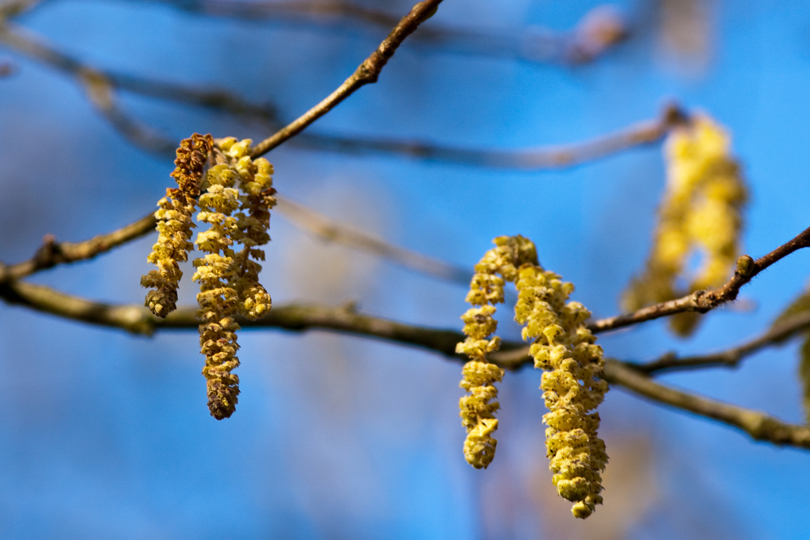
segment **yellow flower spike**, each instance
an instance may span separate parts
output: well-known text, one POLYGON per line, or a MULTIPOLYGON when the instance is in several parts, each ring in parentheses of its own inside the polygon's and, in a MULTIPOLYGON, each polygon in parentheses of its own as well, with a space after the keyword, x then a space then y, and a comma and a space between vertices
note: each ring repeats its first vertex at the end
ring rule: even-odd
POLYGON ((574 289, 573 285, 564 281, 556 274, 531 263, 519 267, 516 285, 519 297, 515 310, 515 320, 524 326, 523 337, 536 339, 529 349, 537 367, 545 370, 541 378, 541 387, 549 412, 545 416, 548 455, 554 483, 561 496, 575 503, 571 512, 578 518, 587 518, 601 501, 601 474, 607 461, 603 443, 597 434, 599 419, 594 410, 602 401, 607 390, 607 383, 599 378, 604 367, 602 348, 592 344, 596 339, 583 324, 591 314, 581 303, 567 301, 574 289))
POLYGON ((201 323, 199 328, 201 351, 207 358, 203 373, 207 381, 208 404, 211 415, 218 420, 229 417, 234 411, 238 400, 238 376, 231 372, 239 365, 236 331, 240 326, 232 320, 237 311, 238 295, 232 283, 238 270, 233 249, 236 219, 230 215, 239 207, 238 191, 233 187, 238 176, 221 163, 209 169, 207 177, 209 188, 199 199, 201 211, 198 215, 198 220, 210 225, 209 230, 198 233, 195 243, 201 251, 206 252, 205 256, 194 261, 196 269, 193 279, 200 283, 200 292, 197 296, 199 307, 197 316, 201 323))
MULTIPOLYGON (((270 209, 276 205, 275 190, 272 186, 272 166, 264 157, 253 161, 247 154, 237 160, 235 168, 241 178, 239 202, 238 238, 244 247, 237 257, 241 265, 235 286, 240 298, 238 307, 240 314, 251 320, 256 320, 262 317, 271 309, 272 301, 266 290, 259 282, 259 273, 262 267, 257 261, 263 261, 265 257, 264 251, 259 248, 271 240, 268 233, 270 218, 270 209)), ((249 153, 250 140, 246 140, 248 144, 245 148, 245 154, 249 153)))
MULTIPOLYGON (((666 301, 696 290, 713 288, 723 284, 732 274, 736 259, 740 252, 739 239, 742 227, 741 210, 747 198, 747 192, 737 161, 732 157, 730 139, 725 131, 706 115, 695 116, 689 125, 677 128, 670 134, 665 145, 665 155, 667 163, 667 188, 664 199, 659 209, 659 221, 655 233, 654 244, 642 275, 634 279, 624 294, 622 302, 624 309, 632 311, 649 304, 666 301), (702 251, 702 265, 692 277, 687 290, 677 290, 676 281, 684 274, 686 261, 694 251, 702 251)), ((671 328, 678 334, 687 335, 692 332, 699 320, 699 315, 691 312, 670 317, 671 328)))
POLYGON ((533 244, 525 238, 504 236, 494 239, 496 247, 488 251, 476 266, 466 301, 474 306, 461 317, 465 324, 463 330, 468 337, 455 348, 457 353, 466 355, 471 359, 462 370, 463 378, 459 386, 471 393, 461 398, 459 405, 462 424, 468 431, 464 446, 465 459, 475 468, 486 468, 494 457, 497 442, 492 436, 498 425, 493 413, 500 407, 496 401, 497 391, 493 383, 502 381, 503 370, 487 361, 486 355, 500 348, 500 337, 488 338, 497 330, 497 322, 493 317, 496 310, 494 304, 504 302, 503 289, 505 281, 514 281, 519 266, 525 262, 536 261, 536 252, 533 244))
POLYGON ((177 182, 178 188, 167 188, 166 196, 158 201, 158 211, 154 214, 158 221, 157 227, 159 237, 147 261, 156 265, 159 270, 152 270, 141 278, 141 285, 154 290, 147 292, 145 303, 155 315, 163 318, 176 309, 178 283, 182 275, 177 262, 187 261, 187 254, 193 247, 190 241, 191 230, 194 226, 191 219, 197 202, 204 166, 213 147, 212 135, 202 135, 194 133, 191 138, 183 140, 176 153, 175 168, 171 175, 177 182))
POLYGON ((544 369, 541 386, 549 412, 545 416, 548 455, 555 485, 560 495, 574 503, 572 511, 576 517, 585 518, 601 503, 601 474, 607 461, 604 444, 598 436, 599 416, 594 410, 602 402, 608 384, 600 378, 604 365, 602 348, 594 344, 595 338, 583 324, 591 314, 581 303, 567 301, 574 285, 563 281, 560 276, 539 266, 534 244, 526 238, 502 236, 494 240, 496 247, 486 253, 476 266, 467 301, 475 306, 462 316, 467 339, 457 345, 457 351, 471 358, 462 371, 464 378, 459 386, 470 392, 459 403, 462 424, 468 431, 464 446, 465 459, 476 468, 487 468, 494 456, 497 442, 492 436, 498 424, 493 414, 498 410, 496 382, 501 380, 504 371, 486 361, 486 354, 497 349, 498 342, 486 340, 497 328, 494 303, 503 302, 503 286, 506 281, 516 282, 518 299, 515 309, 515 320, 524 326, 522 333, 525 340, 535 340, 529 348, 536 367, 544 369))
MULTIPOLYGON (((179 187, 167 190, 167 196, 158 202, 159 208, 155 214, 159 238, 147 260, 159 267, 141 278, 142 285, 155 289, 147 294, 146 303, 156 315, 164 317, 176 307, 178 281, 182 275, 177 262, 187 261, 187 253, 194 246, 190 241, 192 224, 191 219, 195 206, 199 205, 198 221, 209 225, 209 229, 198 233, 194 243, 205 255, 193 261, 195 271, 192 279, 201 283, 197 298, 201 352, 207 357, 203 373, 207 380, 209 408, 215 419, 231 416, 237 403, 239 378, 231 372, 238 366, 236 332, 240 328, 234 319, 237 313, 254 320, 266 314, 271 305, 270 296, 258 282, 259 264, 255 261, 264 259, 264 253, 259 247, 268 241, 269 211, 276 203, 272 186, 272 166, 264 157, 253 161, 250 157, 251 139, 239 141, 232 137, 215 140, 209 135, 195 135, 183 141, 177 151, 176 168, 172 175, 179 187), (203 183, 203 172, 216 145, 213 161, 218 163, 209 168, 203 183), (236 244, 241 244, 241 250, 237 252, 236 244)), ((485 342, 481 350, 490 350, 495 342, 485 342)))

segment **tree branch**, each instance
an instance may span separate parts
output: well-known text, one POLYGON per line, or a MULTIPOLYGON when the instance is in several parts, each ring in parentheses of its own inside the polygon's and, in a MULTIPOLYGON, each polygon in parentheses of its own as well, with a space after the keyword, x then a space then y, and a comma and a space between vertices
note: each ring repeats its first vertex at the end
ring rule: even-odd
MULTIPOLYGON (((386 242, 372 235, 355 230, 342 223, 332 220, 313 210, 288 199, 277 196, 279 204, 277 210, 295 226, 322 239, 376 255, 406 268, 442 279, 468 285, 472 276, 472 272, 386 242)), ((116 230, 79 243, 56 242, 54 235, 47 235, 42 245, 31 259, 9 266, 0 264, 0 283, 23 278, 53 266, 89 259, 154 231, 156 226, 154 215, 150 213, 137 221, 116 230)))
POLYGON ((44 64, 75 77, 83 84, 88 73, 93 73, 97 80, 104 79, 110 87, 161 99, 213 109, 219 109, 235 115, 262 120, 274 126, 279 124, 275 108, 270 105, 258 105, 252 104, 235 95, 223 90, 204 90, 169 82, 128 75, 92 67, 43 43, 28 32, 6 22, 0 16, 0 41, 19 52, 44 64))
POLYGON ((56 242, 54 235, 47 235, 42 245, 31 259, 23 262, 8 266, 0 265, 0 284, 23 278, 41 270, 49 268, 59 264, 64 264, 89 259, 154 231, 156 226, 156 220, 152 212, 137 221, 109 233, 96 236, 88 240, 76 243, 66 242, 56 242))
POLYGON ((403 18, 380 45, 355 71, 346 81, 326 98, 303 115, 275 134, 254 147, 252 153, 253 158, 263 155, 299 133, 348 97, 364 85, 376 82, 381 71, 405 38, 415 31, 421 23, 431 16, 442 0, 424 0, 414 6, 410 12, 403 18))
MULTIPOLYGON (((243 328, 277 328, 295 331, 314 329, 330 330, 387 340, 432 350, 464 361, 455 355, 455 345, 465 337, 460 331, 442 330, 405 324, 357 313, 352 306, 334 307, 310 305, 291 304, 273 307, 264 318, 254 322, 237 316, 237 320, 243 328)), ((135 305, 119 305, 96 302, 63 293, 49 287, 18 281, 10 281, 0 285, 0 297, 9 303, 20 305, 42 312, 91 324, 122 329, 135 334, 150 335, 157 330, 180 329, 196 329, 199 325, 196 315, 197 306, 181 306, 164 319, 156 318, 146 307, 135 305)))
MULTIPOLYGON (((490 57, 515 58, 532 62, 555 62, 567 64, 589 62, 627 38, 629 31, 625 20, 610 6, 600 5, 586 13, 572 30, 560 32, 545 28, 489 30, 433 25, 415 36, 414 41, 441 46, 444 51, 490 57)), ((216 0, 152 0, 194 14, 237 18, 253 22, 262 19, 278 19, 306 24, 344 19, 351 22, 353 31, 358 23, 389 29, 398 23, 398 18, 385 12, 342 0, 267 1, 239 2, 216 0)))
MULTIPOLYGON (((411 158, 493 168, 538 170, 571 167, 632 148, 660 141, 674 125, 686 120, 686 114, 674 105, 667 105, 658 119, 640 122, 618 131, 581 143, 510 150, 494 150, 446 146, 426 141, 352 137, 332 134, 304 133, 294 139, 294 145, 315 149, 346 153, 377 153, 401 155, 411 158)), ((23 30, 0 22, 0 41, 46 65, 73 76, 85 89, 92 105, 128 140, 142 149, 163 156, 173 156, 176 142, 138 123, 123 112, 115 100, 114 90, 123 90, 155 98, 214 109, 250 119, 257 119, 274 129, 280 128, 281 122, 273 105, 254 105, 233 94, 216 90, 202 90, 169 82, 124 74, 92 67, 43 43, 23 30)))
POLYGON ((810 429, 806 426, 788 424, 761 412, 732 405, 674 389, 660 384, 630 367, 616 360, 606 360, 605 379, 612 384, 622 386, 633 393, 663 404, 680 409, 721 422, 741 430, 756 440, 767 441, 779 445, 787 445, 810 449, 810 429))
POLYGON ((687 115, 673 103, 665 107, 659 118, 640 122, 589 141, 556 146, 550 145, 514 150, 497 150, 451 147, 424 141, 408 141, 373 138, 352 138, 331 134, 306 133, 296 140, 297 144, 323 150, 329 150, 350 153, 361 153, 368 152, 397 154, 419 159, 493 168, 539 170, 565 168, 596 160, 636 147, 658 142, 677 124, 686 121, 687 115))
POLYGON ((762 271, 783 258, 797 250, 810 246, 810 227, 791 240, 775 249, 761 258, 754 260, 745 254, 738 261, 738 268, 728 282, 718 288, 707 291, 699 290, 681 298, 645 307, 632 313, 594 321, 588 327, 595 333, 619 328, 683 312, 692 311, 700 313, 705 313, 727 302, 735 300, 741 288, 762 271))
POLYGON ((330 219, 323 215, 288 198, 275 195, 278 202, 277 210, 297 227, 325 240, 370 253, 389 260, 404 267, 442 279, 469 285, 473 272, 388 243, 370 234, 355 230, 342 223, 330 219))
POLYGON ((703 355, 689 356, 680 358, 674 353, 669 353, 654 361, 642 364, 632 364, 633 368, 644 374, 651 374, 665 371, 686 370, 715 367, 736 367, 743 359, 764 348, 773 345, 779 345, 787 339, 799 333, 810 329, 810 312, 790 317, 775 325, 763 334, 740 345, 720 352, 703 355))
MULTIPOLYGON (((455 353, 455 345, 465 337, 461 332, 410 325, 356 313, 351 306, 333 307, 294 304, 274 307, 265 318, 258 321, 239 320, 239 324, 247 328, 272 327, 295 331, 322 329, 381 339, 433 351, 460 362, 466 361, 455 353)), ((719 402, 666 387, 651 380, 631 367, 616 360, 607 360, 603 378, 611 384, 623 386, 634 393, 662 403, 722 422, 745 431, 755 439, 806 448, 810 448, 810 428, 786 424, 763 413, 719 402)), ((163 320, 156 318, 145 307, 130 305, 113 305, 89 301, 56 291, 48 287, 17 281, 0 285, 0 296, 9 303, 22 305, 40 311, 66 318, 103 326, 120 328, 136 334, 150 335, 158 329, 189 329, 198 327, 195 307, 182 307, 163 320)), ((491 358, 494 362, 509 368, 517 367, 500 362, 497 353, 491 358)), ((505 352, 522 344, 505 342, 505 352)))

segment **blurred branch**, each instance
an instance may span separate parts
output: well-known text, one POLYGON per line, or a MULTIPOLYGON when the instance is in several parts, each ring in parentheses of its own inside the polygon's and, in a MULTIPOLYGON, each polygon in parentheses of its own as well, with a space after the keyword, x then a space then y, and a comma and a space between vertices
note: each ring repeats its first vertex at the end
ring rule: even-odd
POLYGON ((788 424, 761 412, 736 406, 678 390, 659 384, 624 363, 614 360, 606 360, 605 379, 610 383, 621 386, 634 393, 654 401, 722 422, 743 431, 756 440, 766 441, 779 445, 787 445, 810 449, 810 428, 806 426, 788 424))
POLYGON ((16 72, 16 68, 12 63, 4 60, 0 60, 0 78, 2 78, 10 76, 16 72))
POLYGON ((472 272, 403 248, 388 243, 370 234, 355 230, 345 224, 332 220, 321 214, 289 199, 277 195, 278 205, 277 210, 297 227, 325 240, 357 249, 379 256, 407 268, 443 279, 469 285, 472 276, 472 272))
POLYGON ((810 313, 803 313, 780 322, 763 334, 742 344, 724 351, 705 355, 690 356, 679 358, 675 353, 669 353, 654 361, 642 364, 633 364, 632 367, 642 374, 650 374, 665 371, 685 370, 715 367, 735 367, 746 357, 766 347, 774 345, 780 345, 787 339, 810 328, 810 313))
MULTIPOLYGON (((602 4, 587 12, 572 30, 561 32, 534 26, 524 29, 470 29, 435 24, 414 36, 413 41, 441 48, 443 52, 502 58, 515 58, 532 62, 554 62, 568 64, 590 62, 627 38, 629 31, 626 22, 614 7, 602 4)), ((314 0, 238 2, 218 0, 152 0, 189 13, 207 16, 230 17, 253 22, 259 20, 279 20, 306 25, 330 23, 348 23, 354 33, 358 24, 388 29, 396 25, 400 18, 387 12, 342 0, 314 0)))
POLYGON ((728 282, 718 288, 706 291, 702 290, 697 291, 681 298, 645 307, 632 313, 595 321, 588 326, 596 333, 623 327, 683 312, 692 311, 700 313, 705 313, 727 302, 735 300, 741 288, 762 271, 791 253, 800 249, 810 246, 810 227, 791 240, 775 249, 761 258, 754 260, 746 255, 739 258, 737 270, 728 282))
POLYGON ((262 120, 272 125, 279 125, 275 109, 269 105, 258 105, 252 104, 235 95, 223 90, 201 90, 193 87, 142 77, 137 77, 91 67, 74 58, 46 45, 26 31, 7 23, 0 16, 0 42, 27 56, 75 77, 80 82, 85 86, 87 74, 91 73, 96 81, 102 81, 112 89, 120 89, 143 95, 180 103, 221 110, 235 115, 262 120))
POLYGON ((58 265, 89 259, 154 231, 156 226, 154 215, 150 213, 139 220, 109 233, 96 236, 86 241, 76 243, 66 242, 56 242, 54 235, 47 235, 42 245, 30 260, 8 266, 0 265, 0 284, 26 277, 36 272, 58 265))
MULTIPOLYGON (((120 89, 146 96, 215 109, 239 116, 258 119, 274 129, 281 128, 281 123, 273 106, 252 104, 235 95, 223 91, 203 90, 158 80, 139 77, 95 68, 42 43, 21 29, 0 22, 0 40, 18 51, 72 76, 83 86, 95 108, 130 141, 148 151, 172 157, 176 142, 140 124, 125 114, 116 101, 114 91, 120 89)), ((658 119, 641 122, 616 132, 583 143, 512 150, 495 150, 451 147, 424 141, 391 140, 310 133, 304 133, 294 139, 294 144, 310 148, 348 153, 389 153, 413 158, 496 168, 518 168, 532 170, 568 167, 595 160, 635 147, 656 142, 663 138, 672 126, 686 119, 686 114, 674 105, 668 105, 658 119)))
POLYGON ((330 95, 300 117, 270 137, 254 147, 251 156, 255 158, 268 152, 299 133, 348 97, 361 87, 367 84, 372 84, 376 82, 381 71, 403 41, 418 28, 420 24, 432 16, 442 0, 424 0, 414 6, 408 14, 400 20, 398 24, 378 47, 355 71, 347 80, 330 95))
POLYGON ((0 21, 7 18, 11 18, 17 16, 26 11, 30 10, 38 4, 42 2, 42 0, 7 0, 0 3, 0 21))
MULTIPOLYGON (((388 243, 372 235, 355 230, 345 224, 332 220, 313 210, 289 199, 277 196, 279 203, 277 210, 295 226, 320 238, 379 256, 409 269, 443 279, 468 285, 472 276, 472 272, 388 243)), ((113 248, 155 231, 156 223, 154 216, 151 212, 139 220, 119 229, 79 243, 57 242, 52 235, 47 235, 42 245, 30 260, 7 266, 0 264, 0 283, 23 278, 37 272, 57 265, 90 259, 113 248)))
POLYGON ((170 156, 174 154, 177 143, 144 126, 133 120, 125 113, 121 109, 115 100, 114 90, 113 86, 107 78, 99 72, 88 69, 83 69, 78 80, 83 84, 90 102, 111 125, 133 144, 150 152, 170 156))
MULTIPOLYGON (((293 304, 274 307, 265 318, 253 322, 242 319, 238 321, 245 328, 271 327, 295 331, 318 329, 335 331, 392 341, 434 351, 460 362, 466 360, 455 354, 455 345, 465 337, 461 332, 416 326, 356 313, 351 306, 335 307, 293 304)), ((23 305, 33 309, 66 318, 103 326, 120 328, 136 334, 150 335, 158 329, 196 329, 199 323, 196 317, 197 307, 183 307, 170 314, 165 320, 158 319, 143 306, 103 304, 68 295, 45 286, 14 281, 0 285, 0 296, 9 303, 23 305)), ((763 413, 715 401, 658 384, 629 366, 616 360, 607 360, 603 378, 611 384, 623 386, 632 392, 661 403, 714 419, 745 431, 755 439, 806 448, 810 448, 810 428, 786 424, 763 413)), ((506 350, 522 345, 514 342, 504 342, 506 350)))
POLYGON ((302 134, 296 141, 301 145, 322 149, 351 153, 368 152, 399 154, 415 158, 484 167, 535 170, 565 168, 600 159, 635 147, 658 142, 676 125, 685 121, 688 115, 673 104, 669 104, 663 110, 659 118, 640 122, 617 131, 588 141, 566 145, 538 147, 514 150, 497 150, 449 147, 421 141, 349 138, 339 136, 308 133, 302 134))

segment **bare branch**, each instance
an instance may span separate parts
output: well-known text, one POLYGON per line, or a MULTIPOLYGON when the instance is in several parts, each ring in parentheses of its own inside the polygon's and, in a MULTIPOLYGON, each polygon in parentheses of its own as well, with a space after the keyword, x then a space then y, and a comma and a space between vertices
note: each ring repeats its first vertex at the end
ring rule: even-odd
POLYGON ((442 0, 424 0, 414 6, 410 12, 400 20, 397 25, 380 45, 355 71, 342 85, 326 98, 303 115, 272 136, 255 146, 252 152, 254 158, 263 155, 299 133, 348 97, 364 85, 376 82, 381 71, 405 38, 415 31, 423 21, 430 17, 442 0))
POLYGON ((288 198, 276 195, 279 204, 277 210, 297 227, 325 240, 368 252, 392 261, 404 267, 443 279, 468 285, 472 277, 472 272, 403 248, 390 244, 379 238, 370 234, 358 231, 345 224, 330 219, 323 215, 288 198))
POLYGON ((424 141, 408 141, 373 138, 352 138, 331 134, 305 133, 295 140, 297 144, 323 150, 330 150, 349 153, 373 152, 398 154, 420 159, 494 168, 537 170, 566 168, 597 160, 632 148, 658 142, 677 124, 686 120, 686 114, 673 104, 665 106, 660 118, 640 122, 615 132, 585 142, 554 146, 550 145, 516 150, 499 150, 450 147, 424 141))
MULTIPOLYGON (((428 349, 464 361, 455 355, 455 345, 465 337, 459 331, 441 330, 405 324, 357 313, 351 305, 336 307, 292 304, 273 307, 263 319, 252 321, 236 318, 243 328, 277 328, 295 331, 314 329, 330 330, 387 340, 428 349)), ((25 306, 32 309, 65 318, 102 326, 118 328, 134 333, 148 335, 159 329, 197 329, 199 322, 196 317, 197 306, 180 307, 165 319, 156 318, 146 307, 135 305, 119 305, 96 302, 63 293, 48 287, 19 281, 10 281, 0 285, 0 295, 6 302, 25 306)))
MULTIPOLYGON (((563 32, 533 26, 526 29, 489 30, 433 25, 415 36, 414 41, 440 47, 446 52, 483 56, 520 59, 532 62, 552 62, 573 64, 591 61, 628 37, 629 29, 623 18, 611 6, 600 5, 585 14, 573 29, 563 32)), ((389 29, 400 20, 386 12, 342 0, 314 0, 237 2, 218 0, 152 0, 194 14, 237 18, 251 21, 273 19, 302 24, 348 22, 354 32, 358 23, 389 29)))
POLYGON ((692 311, 700 313, 705 313, 727 302, 735 300, 741 288, 757 275, 771 265, 797 250, 810 246, 810 227, 791 240, 775 249, 761 258, 754 260, 746 255, 742 256, 738 262, 738 269, 727 283, 717 288, 707 291, 700 290, 683 297, 643 308, 632 313, 594 321, 588 327, 595 333, 619 328, 683 312, 692 311))
POLYGON ((104 79, 110 87, 169 101, 194 105, 202 107, 221 110, 236 115, 264 121, 274 126, 279 124, 275 108, 269 105, 258 105, 252 104, 235 95, 223 90, 201 90, 193 87, 147 78, 128 75, 92 67, 43 43, 28 32, 4 22, 0 17, 0 41, 31 58, 73 76, 83 84, 88 73, 104 79))
POLYGON ((131 119, 118 105, 115 98, 113 85, 101 72, 85 69, 81 74, 79 80, 84 86, 90 102, 110 124, 128 140, 138 147, 150 152, 168 156, 172 156, 178 143, 161 135, 131 119))
POLYGON ((0 3, 0 24, 3 19, 10 18, 17 16, 36 7, 36 5, 42 2, 42 0, 7 0, 0 3))
POLYGON ((743 431, 756 440, 766 441, 779 445, 787 445, 810 449, 810 427, 785 423, 773 417, 761 412, 736 406, 674 389, 660 384, 623 363, 615 360, 607 360, 605 368, 605 380, 612 384, 622 386, 633 393, 663 404, 716 420, 743 431))
MULTIPOLYGON (((13 48, 50 66, 71 75, 84 87, 93 106, 128 140, 144 150, 161 155, 173 156, 176 142, 139 123, 127 115, 116 102, 114 90, 124 90, 155 98, 201 106, 252 119, 257 119, 276 130, 282 125, 272 105, 253 105, 239 97, 223 91, 203 90, 164 81, 134 76, 92 67, 43 43, 22 30, 0 22, 0 40, 13 48)), ((315 149, 351 153, 384 153, 407 156, 412 158, 494 168, 537 170, 569 167, 606 157, 624 150, 657 142, 676 124, 685 120, 686 115, 674 105, 668 105, 658 119, 640 122, 619 131, 582 143, 511 150, 495 150, 446 146, 426 141, 352 137, 330 134, 304 133, 294 139, 294 144, 315 149)))
POLYGON ((109 233, 103 234, 79 243, 63 242, 57 242, 52 235, 47 235, 42 245, 30 260, 8 266, 0 265, 0 284, 26 277, 36 272, 58 265, 89 259, 154 231, 156 226, 156 220, 152 212, 139 220, 109 233))
MULTIPOLYGON (((386 242, 372 235, 355 230, 344 224, 334 221, 307 207, 288 199, 277 196, 280 213, 296 226, 320 238, 379 256, 390 260, 404 267, 442 279, 468 285, 473 274, 469 271, 386 242)), ((151 212, 139 220, 119 229, 79 243, 57 242, 52 235, 46 236, 43 244, 30 260, 8 266, 0 265, 0 283, 23 278, 37 272, 54 266, 88 259, 154 231, 157 223, 151 212)))
POLYGON ((791 317, 775 325, 765 333, 738 346, 720 352, 704 355, 690 356, 679 358, 675 353, 669 353, 654 361, 642 364, 633 364, 633 368, 642 373, 649 374, 665 371, 686 370, 715 367, 736 367, 743 359, 764 348, 769 346, 782 344, 785 340, 797 334, 810 329, 810 312, 791 317))
MULTIPOLYGON (((274 307, 264 319, 253 322, 242 319, 238 322, 245 327, 272 327, 295 331, 322 329, 376 338, 413 346, 437 352, 460 362, 465 360, 455 354, 455 346, 464 336, 458 331, 436 329, 405 324, 356 313, 351 306, 329 307, 294 304, 274 307)), ((625 364, 615 360, 607 360, 604 377, 610 384, 623 386, 634 393, 658 402, 714 419, 745 431, 755 439, 810 449, 810 428, 786 424, 763 413, 719 402, 673 389, 659 384, 625 364)), ((120 328, 133 333, 148 335, 159 329, 191 329, 197 327, 196 308, 182 307, 163 320, 156 318, 145 307, 130 305, 113 305, 94 302, 65 294, 44 286, 15 281, 0 285, 0 297, 10 303, 23 305, 33 309, 66 318, 103 326, 120 328)), ((506 349, 519 345, 512 342, 506 342, 506 349)))

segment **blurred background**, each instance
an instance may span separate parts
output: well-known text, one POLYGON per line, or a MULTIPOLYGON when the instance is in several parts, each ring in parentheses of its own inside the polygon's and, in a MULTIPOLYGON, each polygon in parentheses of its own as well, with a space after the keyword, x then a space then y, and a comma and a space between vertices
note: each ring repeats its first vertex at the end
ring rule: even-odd
MULTIPOLYGON (((422 350, 324 332, 241 331, 240 403, 233 417, 219 423, 208 415, 197 331, 160 332, 148 339, 4 305, 0 314, 0 538, 103 539, 325 538, 770 539, 806 538, 810 522, 810 454, 756 442, 726 427, 649 403, 613 388, 600 409, 609 456, 604 506, 583 523, 554 491, 545 454, 539 371, 508 372, 500 388, 499 453, 487 471, 472 470, 461 455, 464 432, 458 417, 460 365, 422 350)), ((745 252, 761 256, 808 226, 810 155, 810 4, 796 1, 627 0, 608 7, 585 0, 446 0, 432 19, 400 48, 375 85, 364 87, 295 140, 269 153, 279 194, 398 245, 470 270, 497 235, 522 234, 535 240, 542 263, 576 285, 575 298, 601 317, 617 314, 620 293, 645 262, 666 177, 659 143, 567 169, 529 170, 383 152, 368 141, 420 141, 449 147, 507 150, 584 141, 660 115, 665 103, 676 102, 689 112, 704 110, 728 128, 751 187, 744 240, 745 252)), ((152 210, 171 180, 173 145, 193 132, 263 139, 328 95, 365 59, 412 4, 400 1, 352 0, 352 4, 210 0, 147 1, 49 0, 0 25, 0 260, 10 264, 29 258, 49 232, 66 241, 83 240, 134 221, 152 210), (195 105, 191 90, 224 90, 255 107, 245 112, 195 105), (70 59, 109 73, 118 91, 96 83, 70 59), (142 81, 162 81, 178 91, 161 94, 142 81), (53 51, 36 55, 20 35, 53 51)), ((372 254, 322 240, 275 212, 262 280, 277 305, 298 300, 335 305, 355 300, 362 312, 410 323, 460 329, 466 286, 402 268, 372 254)), ((806 286, 810 254, 800 251, 767 270, 742 292, 739 304, 709 313, 692 339, 674 339, 663 320, 599 337, 608 356, 642 362, 672 350, 685 354, 727 349, 759 332, 806 286)), ((718 369, 660 376, 663 382, 771 413, 789 422, 803 423, 795 341, 753 356, 736 371, 718 369)), ((92 260, 43 272, 30 280, 98 301, 139 304, 153 234, 92 260)), ((195 289, 187 267, 180 302, 194 304, 195 289)), ((519 339, 518 328, 503 315, 499 334, 519 339)))

